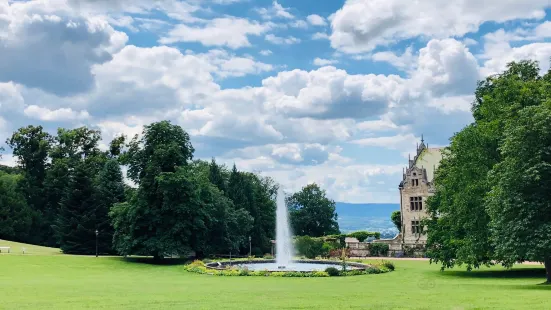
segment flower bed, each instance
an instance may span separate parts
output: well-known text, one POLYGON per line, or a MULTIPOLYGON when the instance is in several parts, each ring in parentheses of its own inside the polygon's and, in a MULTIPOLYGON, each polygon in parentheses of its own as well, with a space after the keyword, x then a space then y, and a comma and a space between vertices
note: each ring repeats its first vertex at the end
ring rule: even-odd
MULTIPOLYGON (((204 262, 197 260, 183 267, 187 271, 202 274, 218 276, 260 276, 283 277, 328 277, 331 275, 326 271, 313 271, 309 272, 289 271, 273 271, 263 270, 251 271, 246 268, 238 268, 233 266, 225 265, 222 267, 217 268, 207 267, 204 262)), ((363 269, 348 270, 344 271, 340 270, 337 276, 350 276, 370 274, 376 274, 389 272, 394 270, 394 267, 390 268, 386 262, 379 265, 368 265, 363 269)), ((238 261, 234 261, 234 263, 238 263, 238 261)))

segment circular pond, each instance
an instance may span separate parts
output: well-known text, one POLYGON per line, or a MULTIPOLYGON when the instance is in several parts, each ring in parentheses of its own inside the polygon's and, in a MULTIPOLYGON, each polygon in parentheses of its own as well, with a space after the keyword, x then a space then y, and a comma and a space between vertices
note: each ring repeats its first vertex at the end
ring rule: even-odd
MULTIPOLYGON (((321 261, 299 260, 293 261, 287 265, 283 266, 278 265, 275 260, 259 260, 255 261, 239 261, 227 262, 229 261, 211 263, 207 264, 207 268, 218 269, 223 269, 229 267, 244 269, 247 269, 251 271, 260 271, 264 270, 269 271, 285 271, 306 272, 323 271, 329 267, 342 268, 342 263, 334 261, 321 261)), ((346 268, 350 270, 362 270, 370 266, 358 263, 346 263, 346 268)))

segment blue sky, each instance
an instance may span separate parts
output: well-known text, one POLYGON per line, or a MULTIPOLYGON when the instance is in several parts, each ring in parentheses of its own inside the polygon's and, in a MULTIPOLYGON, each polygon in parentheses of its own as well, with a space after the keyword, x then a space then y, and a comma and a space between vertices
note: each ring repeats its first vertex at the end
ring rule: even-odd
MULTIPOLYGON (((477 80, 501 71, 509 61, 525 59, 539 60, 542 71, 548 70, 551 50, 551 9, 548 0, 517 1, 513 0, 464 1, 349 0, 345 1, 283 0, 52 0, 12 1, 0 0, 0 137, 1 144, 18 127, 39 123, 52 133, 59 127, 91 126, 103 131, 103 148, 117 134, 138 135, 144 124, 164 119, 180 125, 190 133, 198 158, 209 159, 214 156, 222 163, 273 177, 288 190, 294 191, 311 182, 319 183, 334 200, 346 202, 399 202, 398 184, 409 153, 413 153, 422 133, 430 146, 445 146, 452 135, 472 120, 469 110, 477 80)), ((8 149, 0 161, 5 164, 16 164, 8 149)))

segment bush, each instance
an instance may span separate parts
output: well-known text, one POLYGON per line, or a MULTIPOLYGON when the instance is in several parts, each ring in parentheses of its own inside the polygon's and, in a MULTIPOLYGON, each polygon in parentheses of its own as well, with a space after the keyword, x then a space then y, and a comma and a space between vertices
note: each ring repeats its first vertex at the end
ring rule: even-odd
POLYGON ((388 270, 393 271, 395 270, 395 266, 392 262, 388 261, 383 261, 381 265, 388 269, 388 270))
POLYGON ((362 242, 366 240, 369 237, 373 237, 376 239, 380 239, 380 232, 359 231, 358 231, 356 232, 355 232, 348 234, 348 237, 352 237, 358 239, 358 241, 362 242))
POLYGON ((389 245, 385 243, 371 243, 370 245, 369 243, 369 248, 371 256, 387 256, 388 254, 389 249, 389 245))
POLYGON ((270 254, 266 254, 262 257, 265 259, 269 259, 270 260, 275 259, 273 258, 275 257, 270 254))
POLYGON ((325 272, 330 276, 338 276, 340 275, 340 271, 337 268, 333 267, 329 267, 325 269, 325 272))
POLYGON ((249 270, 247 270, 249 269, 245 267, 245 268, 240 269, 239 271, 239 275, 242 276, 249 276, 250 274, 249 270))
POLYGON ((323 255, 323 240, 318 238, 314 238, 307 236, 300 236, 295 239, 295 247, 300 255, 304 255, 306 257, 310 259, 314 259, 318 256, 323 255))
POLYGON ((255 256, 256 257, 261 257, 263 256, 263 252, 261 248, 257 247, 253 247, 251 250, 251 255, 255 256))

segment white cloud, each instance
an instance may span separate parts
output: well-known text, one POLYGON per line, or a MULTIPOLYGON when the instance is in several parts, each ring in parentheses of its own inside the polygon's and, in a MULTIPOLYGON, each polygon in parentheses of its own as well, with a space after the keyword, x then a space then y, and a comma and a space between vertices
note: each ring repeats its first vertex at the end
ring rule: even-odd
POLYGON ((261 55, 266 56, 272 55, 272 51, 270 50, 263 50, 259 52, 261 55))
POLYGON ((329 39, 329 35, 325 33, 321 32, 317 32, 312 35, 312 39, 315 40, 322 40, 329 39))
POLYGON ((423 0, 417 1, 395 0, 347 0, 342 8, 335 13, 331 22, 332 29, 331 40, 332 47, 347 53, 369 52, 378 46, 391 44, 400 40, 422 36, 442 39, 451 36, 462 36, 471 32, 476 32, 481 24, 486 21, 502 22, 519 19, 542 19, 545 15, 544 9, 549 7, 549 0, 534 0, 529 2, 513 0, 493 0, 481 2, 476 0, 454 1, 437 1, 423 0))
POLYGON ((312 15, 307 16, 307 19, 310 24, 314 26, 326 26, 327 24, 324 18, 316 14, 312 14, 312 15))
POLYGON ((4 5, 3 12, 0 16, 0 58, 0 82, 7 82, 11 81, 47 91, 62 96, 72 95, 88 91, 94 86, 94 77, 90 69, 95 65, 105 63, 111 59, 113 54, 119 51, 124 45, 129 37, 124 33, 115 31, 105 20, 99 17, 88 18, 77 15, 72 12, 65 6, 54 6, 47 2, 40 1, 32 2, 16 2, 4 5), (40 58, 35 54, 40 51, 40 58))
POLYGON ((212 72, 217 75, 224 78, 229 77, 239 77, 251 74, 258 74, 264 72, 272 71, 274 69, 272 65, 256 61, 251 57, 241 57, 233 55, 223 50, 212 50, 204 54, 198 54, 197 56, 205 59, 208 63, 217 67, 218 68, 212 72))
POLYGON ((269 34, 265 36, 265 40, 266 40, 274 44, 283 45, 283 44, 287 45, 300 43, 302 41, 301 40, 297 38, 292 36, 284 37, 279 37, 272 34, 269 34))
POLYGON ((432 39, 425 47, 420 50, 416 70, 412 75, 411 80, 419 89, 429 89, 435 96, 472 94, 476 86, 476 82, 480 77, 478 62, 462 42, 452 39, 436 40, 432 39))
POLYGON ((290 24, 291 27, 296 28, 302 29, 306 29, 308 28, 308 24, 305 21, 301 20, 296 20, 290 24))
POLYGON ((269 110, 294 117, 337 118, 359 118, 379 115, 385 111, 390 102, 400 100, 407 95, 407 90, 403 87, 404 81, 399 76, 367 75, 349 75, 343 70, 339 70, 334 67, 323 67, 317 70, 308 72, 299 70, 280 72, 277 76, 268 78, 263 81, 264 87, 279 95, 268 98, 265 104, 269 110))
POLYGON ((390 51, 380 52, 373 54, 372 59, 375 61, 383 62, 387 62, 397 68, 404 69, 410 68, 411 70, 415 63, 415 57, 413 54, 413 49, 409 46, 402 55, 397 55, 390 51))
POLYGON ((338 63, 338 60, 334 60, 318 58, 315 58, 313 62, 314 65, 319 66, 325 66, 334 64, 338 63))
POLYGON ((87 111, 74 111, 69 108, 62 108, 53 110, 35 105, 31 105, 24 109, 24 114, 28 117, 44 121, 55 121, 60 122, 78 120, 84 120, 89 118, 90 116, 87 111))
POLYGON ((247 36, 257 36, 262 34, 270 29, 269 24, 261 24, 256 22, 252 22, 246 19, 233 17, 225 17, 223 18, 218 18, 208 21, 205 25, 191 26, 184 24, 179 24, 170 31, 167 36, 160 39, 159 42, 163 44, 170 44, 180 42, 199 42, 206 46, 226 46, 232 49, 251 46, 247 36))
POLYGON ((401 150, 403 151, 411 149, 411 147, 416 145, 420 139, 420 137, 416 137, 412 134, 408 134, 404 135, 400 134, 401 135, 391 136, 376 137, 370 138, 365 138, 351 141, 351 143, 363 146, 381 147, 396 150, 401 150))
POLYGON ((267 8, 257 8, 256 10, 262 17, 264 19, 268 20, 276 18, 285 19, 294 19, 295 17, 294 15, 289 12, 289 8, 285 8, 275 0, 274 0, 271 7, 267 8))

